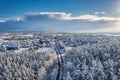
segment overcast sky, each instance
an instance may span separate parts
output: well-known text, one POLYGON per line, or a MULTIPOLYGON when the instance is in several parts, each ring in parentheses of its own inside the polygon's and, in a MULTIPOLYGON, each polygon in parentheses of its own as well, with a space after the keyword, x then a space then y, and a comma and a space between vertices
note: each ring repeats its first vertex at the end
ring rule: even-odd
POLYGON ((67 32, 119 32, 120 30, 120 5, 120 0, 0 0, 0 31, 40 31, 67 32))

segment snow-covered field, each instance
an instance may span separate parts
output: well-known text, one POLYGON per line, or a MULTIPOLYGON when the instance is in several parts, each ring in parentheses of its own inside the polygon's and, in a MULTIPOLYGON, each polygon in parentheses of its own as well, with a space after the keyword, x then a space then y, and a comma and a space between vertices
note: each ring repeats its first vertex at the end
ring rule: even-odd
POLYGON ((49 52, 54 51, 54 48, 52 47, 43 47, 45 48, 40 48, 35 52, 49 52))

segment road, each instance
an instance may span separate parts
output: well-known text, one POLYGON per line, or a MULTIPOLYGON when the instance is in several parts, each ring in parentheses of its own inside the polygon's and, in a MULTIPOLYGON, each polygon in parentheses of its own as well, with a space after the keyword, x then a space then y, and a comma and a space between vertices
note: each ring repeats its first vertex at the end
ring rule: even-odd
POLYGON ((57 39, 55 39, 55 50, 57 55, 58 63, 58 71, 57 75, 56 80, 62 80, 61 75, 62 75, 63 67, 63 59, 61 55, 62 53, 63 55, 63 52, 60 47, 59 42, 59 40, 57 39))

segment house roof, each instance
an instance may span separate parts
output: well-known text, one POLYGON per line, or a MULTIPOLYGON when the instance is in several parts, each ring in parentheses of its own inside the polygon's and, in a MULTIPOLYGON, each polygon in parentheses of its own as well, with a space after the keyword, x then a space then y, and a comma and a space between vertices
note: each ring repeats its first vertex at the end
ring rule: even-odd
POLYGON ((18 46, 18 44, 8 44, 7 47, 10 48, 17 48, 18 46))

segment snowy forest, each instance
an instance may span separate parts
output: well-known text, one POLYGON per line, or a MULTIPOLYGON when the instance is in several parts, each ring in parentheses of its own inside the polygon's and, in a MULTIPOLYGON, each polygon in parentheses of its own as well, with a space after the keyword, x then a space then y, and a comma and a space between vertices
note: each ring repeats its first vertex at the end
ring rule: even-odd
POLYGON ((0 55, 0 80, 50 80, 48 79, 54 80, 55 77, 57 72, 56 67, 57 69, 56 60, 56 56, 55 54, 47 53, 37 53, 31 52, 33 53, 19 54, 10 54, 0 55))
POLYGON ((84 48, 75 48, 67 52, 66 53, 64 57, 65 57, 65 58, 64 62, 65 61, 63 73, 63 80, 120 80, 120 51, 119 46, 120 48, 120 43, 118 44, 110 44, 112 45, 107 44, 93 45, 95 46, 84 48))
POLYGON ((44 48, 40 48, 38 51, 34 49, 34 50, 26 52, 13 52, 15 53, 1 52, 0 55, 0 80, 56 80, 58 79, 57 76, 63 80, 120 80, 120 40, 119 36, 109 36, 97 35, 91 36, 91 34, 89 35, 75 35, 77 34, 69 35, 68 34, 63 36, 62 36, 55 39, 53 37, 53 44, 55 45, 51 45, 52 49, 53 47, 53 51, 46 51, 44 52, 40 51, 44 48), (64 46, 64 50, 65 49, 63 53, 60 53, 62 50, 60 45, 64 46), (62 61, 59 61, 60 57, 62 61), (56 47, 55 50, 54 47, 55 47, 56 47))

